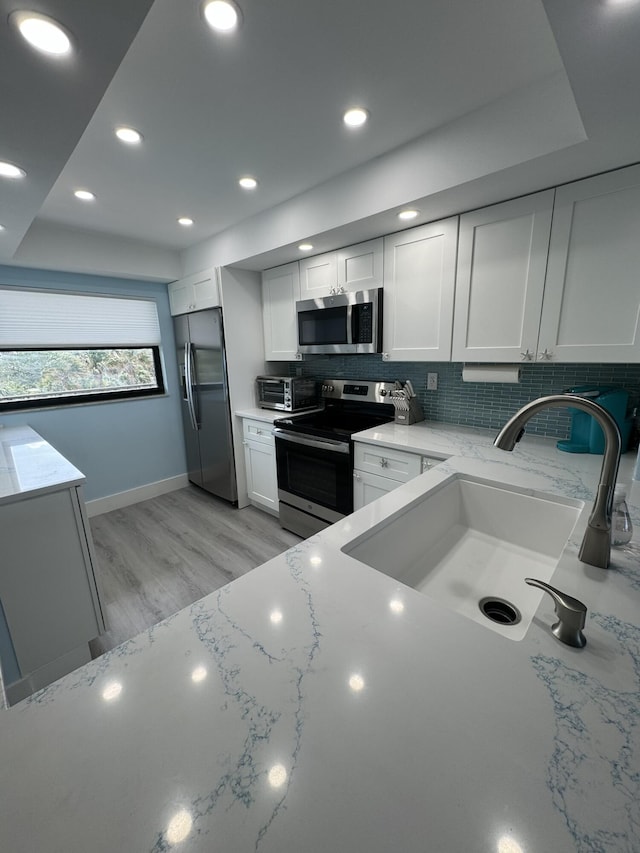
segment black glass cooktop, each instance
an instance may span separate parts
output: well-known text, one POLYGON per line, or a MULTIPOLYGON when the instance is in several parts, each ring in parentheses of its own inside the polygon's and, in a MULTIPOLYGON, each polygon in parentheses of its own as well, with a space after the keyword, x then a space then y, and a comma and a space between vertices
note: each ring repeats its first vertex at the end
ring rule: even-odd
POLYGON ((374 404, 370 405, 347 401, 328 403, 324 410, 300 415, 292 415, 275 421, 274 426, 306 434, 329 437, 337 439, 348 440, 355 433, 392 421, 394 417, 394 408, 392 404, 374 404))

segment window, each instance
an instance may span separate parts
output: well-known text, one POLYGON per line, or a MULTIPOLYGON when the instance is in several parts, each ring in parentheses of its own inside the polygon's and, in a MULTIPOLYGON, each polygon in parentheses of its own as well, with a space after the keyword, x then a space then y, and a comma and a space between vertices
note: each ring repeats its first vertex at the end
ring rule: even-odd
POLYGON ((49 292, 7 288, 0 290, 0 411, 147 396, 164 392, 160 352, 160 331, 155 302, 148 300, 49 292))

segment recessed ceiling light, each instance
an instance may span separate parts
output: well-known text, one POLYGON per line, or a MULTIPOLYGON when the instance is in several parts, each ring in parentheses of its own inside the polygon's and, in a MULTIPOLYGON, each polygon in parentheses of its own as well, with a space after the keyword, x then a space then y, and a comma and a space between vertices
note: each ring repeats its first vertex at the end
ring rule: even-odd
POLYGON ((419 211, 414 209, 407 209, 398 213, 398 218, 402 220, 410 220, 415 218, 419 215, 419 211))
POLYGON ((240 178, 238 182, 241 187, 245 189, 256 189, 258 182, 254 177, 248 176, 240 178))
POLYGON ((5 230, 5 226, 1 224, 0 225, 0 231, 4 231, 5 230))
POLYGON ((193 225, 194 224, 194 220, 192 218, 188 217, 180 217, 177 221, 181 226, 188 227, 193 225))
POLYGON ((237 26, 240 20, 239 8, 233 3, 228 0, 212 0, 206 3, 203 10, 205 18, 210 27, 220 32, 229 32, 234 30, 237 26))
POLYGON ((71 52, 71 40, 60 24, 51 18, 36 12, 20 10, 12 13, 10 18, 26 41, 38 50, 53 56, 62 56, 71 52))
POLYGON ((355 107, 345 111, 343 118, 345 124, 350 127, 359 127, 365 124, 368 118, 368 112, 363 108, 359 107, 355 107))
POLYGON ((0 176, 7 178, 20 178, 25 176, 26 172, 18 166, 6 161, 0 161, 0 176))
POLYGON ((74 191, 74 196, 80 200, 87 201, 92 201, 96 199, 95 194, 87 190, 81 189, 77 189, 79 190, 74 191))
POLYGON ((298 250, 305 252, 311 251, 313 249, 313 245, 309 243, 303 243, 298 246, 298 250))
POLYGON ((133 128, 125 126, 120 126, 116 128, 115 133, 118 138, 125 143, 135 145, 141 143, 143 138, 141 133, 133 128))

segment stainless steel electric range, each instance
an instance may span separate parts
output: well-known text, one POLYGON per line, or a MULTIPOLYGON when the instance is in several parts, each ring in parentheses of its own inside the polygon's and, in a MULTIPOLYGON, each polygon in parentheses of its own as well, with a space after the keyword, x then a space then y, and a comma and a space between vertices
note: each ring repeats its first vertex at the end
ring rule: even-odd
POLYGON ((323 410, 303 415, 281 418, 274 422, 278 482, 279 510, 281 526, 306 538, 353 512, 353 434, 394 419, 394 408, 389 395, 395 384, 390 382, 332 379, 321 383, 321 395, 325 404, 323 410))

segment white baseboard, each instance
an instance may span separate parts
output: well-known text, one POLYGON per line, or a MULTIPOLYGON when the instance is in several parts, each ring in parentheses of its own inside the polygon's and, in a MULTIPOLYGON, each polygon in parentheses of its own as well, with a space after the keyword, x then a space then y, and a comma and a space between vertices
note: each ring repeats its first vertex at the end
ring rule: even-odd
POLYGON ((185 487, 189 484, 187 473, 176 476, 118 493, 86 502, 87 513, 89 518, 117 509, 126 507, 185 487))

